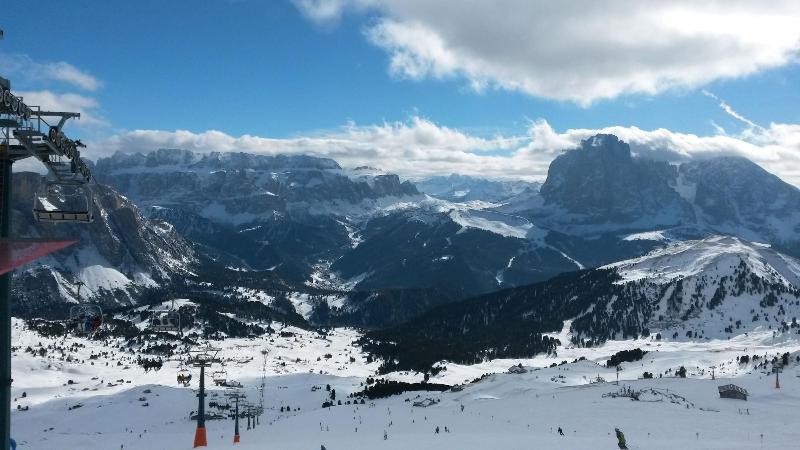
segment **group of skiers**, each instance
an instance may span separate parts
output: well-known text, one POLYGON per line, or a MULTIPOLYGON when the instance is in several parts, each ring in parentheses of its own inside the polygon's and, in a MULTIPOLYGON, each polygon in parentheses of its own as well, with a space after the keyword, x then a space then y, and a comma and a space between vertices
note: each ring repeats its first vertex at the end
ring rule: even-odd
POLYGON ((82 313, 81 315, 73 319, 70 324, 70 328, 82 334, 92 333, 98 330, 102 324, 102 316, 99 314, 92 314, 82 313))
POLYGON ((188 385, 191 381, 193 375, 189 374, 179 373, 177 376, 177 382, 183 384, 184 386, 188 385))

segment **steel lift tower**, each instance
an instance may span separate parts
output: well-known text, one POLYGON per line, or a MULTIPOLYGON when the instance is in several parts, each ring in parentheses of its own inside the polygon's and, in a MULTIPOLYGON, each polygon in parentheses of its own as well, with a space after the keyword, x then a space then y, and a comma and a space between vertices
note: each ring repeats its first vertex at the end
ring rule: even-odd
POLYGON ((233 443, 236 444, 240 442, 239 423, 239 417, 240 413, 239 408, 239 402, 247 397, 238 388, 232 391, 225 394, 228 398, 234 399, 235 403, 234 419, 235 421, 234 428, 234 432, 233 443))
MULTIPOLYGON (((14 162, 33 156, 44 164, 48 171, 48 176, 42 193, 36 192, 34 203, 34 216, 38 221, 68 223, 87 223, 92 221, 93 202, 89 184, 92 178, 90 171, 80 156, 80 148, 85 147, 80 141, 68 138, 62 131, 68 119, 81 117, 79 113, 42 111, 40 107, 27 105, 22 98, 11 93, 11 82, 0 75, 0 449, 10 449, 11 373, 11 325, 10 294, 11 272, 17 267, 77 242, 73 240, 11 239, 11 209, 12 167, 14 162)), ((4 35, 0 29, 0 40, 4 35)))
POLYGON ((197 424, 194 441, 194 448, 207 446, 207 436, 205 426, 205 369, 216 363, 220 362, 217 355, 221 349, 208 346, 192 350, 189 362, 192 366, 200 368, 200 373, 198 397, 198 403, 197 424))

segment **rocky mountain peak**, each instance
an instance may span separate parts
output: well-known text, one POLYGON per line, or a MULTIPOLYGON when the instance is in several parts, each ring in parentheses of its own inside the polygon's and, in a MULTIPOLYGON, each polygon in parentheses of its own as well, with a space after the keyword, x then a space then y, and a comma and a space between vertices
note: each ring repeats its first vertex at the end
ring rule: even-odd
POLYGON ((631 223, 649 218, 656 218, 656 222, 666 225, 680 221, 685 214, 684 208, 680 203, 680 198, 669 183, 677 177, 677 170, 667 163, 632 157, 629 145, 612 135, 600 135, 583 140, 579 148, 565 152, 551 163, 547 178, 540 191, 546 205, 558 207, 572 214, 582 216, 582 220, 589 223, 631 223))

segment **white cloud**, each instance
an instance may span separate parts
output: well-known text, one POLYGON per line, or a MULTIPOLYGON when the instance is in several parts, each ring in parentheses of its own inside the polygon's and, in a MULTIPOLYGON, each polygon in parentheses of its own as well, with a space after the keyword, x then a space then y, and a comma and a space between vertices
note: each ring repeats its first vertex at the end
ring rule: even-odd
MULTIPOLYGON (((709 91, 705 89, 701 91, 703 95, 718 101, 720 107, 727 114, 750 127, 751 128, 760 128, 760 126, 756 124, 749 119, 743 116, 733 109, 728 103, 721 99, 716 95, 709 91)), ((724 135, 724 129, 723 132, 724 135)))
POLYGON ((332 22, 338 22, 346 9, 350 9, 363 10, 369 7, 378 5, 380 0, 291 0, 295 5, 304 15, 317 24, 326 24, 332 22))
POLYGON ((14 93, 23 98, 26 104, 33 106, 40 106, 42 110, 72 112, 77 112, 81 114, 80 119, 72 119, 66 123, 70 125, 97 126, 103 127, 110 125, 99 112, 99 104, 94 98, 72 93, 58 93, 47 90, 42 90, 38 91, 19 91, 14 93))
POLYGON ((472 173, 480 172, 488 163, 494 168, 490 174, 498 174, 507 158, 480 154, 489 150, 503 149, 511 151, 517 146, 520 138, 484 138, 469 135, 457 130, 441 126, 422 118, 414 117, 405 122, 386 123, 379 125, 359 126, 351 122, 337 131, 294 138, 279 139, 245 135, 236 137, 214 130, 198 133, 184 131, 136 130, 117 135, 89 147, 84 154, 95 158, 117 150, 146 152, 159 148, 179 148, 197 151, 243 151, 264 154, 308 154, 332 158, 344 166, 350 167, 368 165, 414 177, 453 172, 472 173), (102 153, 92 149, 102 149, 102 153))
POLYGON ((39 106, 42 110, 56 111, 77 112, 81 114, 81 119, 67 121, 68 126, 74 125, 79 126, 104 127, 110 125, 100 112, 100 106, 98 102, 91 94, 77 93, 75 87, 79 90, 93 92, 102 86, 102 82, 90 74, 66 62, 38 62, 25 55, 17 54, 0 53, 0 67, 3 71, 3 76, 11 79, 13 92, 24 99, 25 103, 30 106, 39 106), (60 89, 52 89, 54 81, 58 83, 60 89), (19 89, 17 81, 26 89, 19 89))
POLYGON ((583 105, 624 94, 656 94, 672 88, 694 88, 718 79, 741 77, 763 70, 796 62, 800 43, 800 2, 792 0, 759 1, 755 0, 707 1, 684 0, 644 2, 636 0, 557 2, 549 0, 504 0, 493 2, 454 3, 448 0, 294 0, 300 11, 316 23, 338 20, 345 11, 372 8, 379 18, 366 29, 367 38, 389 54, 391 73, 412 79, 435 78, 464 78, 476 90, 495 87, 547 98, 572 101, 583 105))
POLYGON ((51 62, 45 63, 36 61, 25 55, 0 53, 0 65, 3 69, 4 75, 12 80, 16 77, 24 77, 27 82, 58 81, 88 91, 95 91, 101 87, 102 83, 92 75, 66 62, 51 62))
POLYGON ((241 151, 265 154, 308 154, 332 158, 346 167, 365 165, 381 168, 411 178, 458 173, 490 178, 544 180, 551 161, 563 151, 577 146, 581 140, 598 133, 613 133, 630 144, 633 152, 642 156, 675 162, 726 155, 747 157, 788 182, 800 186, 800 125, 772 124, 766 128, 753 128, 735 136, 725 135, 701 136, 662 129, 645 130, 635 127, 616 126, 599 129, 571 129, 558 133, 544 119, 532 122, 526 132, 520 136, 483 138, 437 124, 427 119, 414 117, 405 122, 363 126, 351 123, 336 131, 286 139, 269 138, 247 135, 236 137, 217 131, 198 133, 183 131, 136 130, 121 134, 90 146, 85 154, 90 157, 104 156, 116 150, 146 152, 160 148, 180 148, 198 151, 241 151))

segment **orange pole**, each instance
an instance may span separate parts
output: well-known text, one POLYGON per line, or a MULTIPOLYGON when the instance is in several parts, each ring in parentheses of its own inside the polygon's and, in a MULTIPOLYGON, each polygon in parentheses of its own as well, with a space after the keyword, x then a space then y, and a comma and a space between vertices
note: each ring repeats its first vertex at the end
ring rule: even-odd
POLYGON ((203 427, 196 428, 196 432, 194 440, 194 448, 201 447, 206 447, 207 445, 206 429, 203 427))

